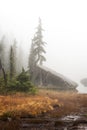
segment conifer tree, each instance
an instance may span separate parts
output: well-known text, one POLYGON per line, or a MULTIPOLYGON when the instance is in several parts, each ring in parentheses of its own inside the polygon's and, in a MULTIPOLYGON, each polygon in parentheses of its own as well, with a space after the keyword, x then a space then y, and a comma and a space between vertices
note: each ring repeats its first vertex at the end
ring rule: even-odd
POLYGON ((2 65, 5 66, 5 50, 4 52, 5 48, 4 41, 5 40, 5 36, 4 35, 0 41, 0 60, 2 61, 2 65))
POLYGON ((10 47, 8 37, 7 39, 5 35, 1 38, 0 43, 0 57, 2 64, 2 65, 4 68, 6 73, 10 72, 9 71, 9 51, 10 47))
POLYGON ((30 70, 31 72, 33 67, 34 67, 35 63, 35 59, 34 50, 34 46, 33 41, 32 39, 31 49, 30 49, 29 62, 29 66, 28 66, 30 70))
POLYGON ((43 62, 47 60, 46 59, 44 56, 44 53, 46 53, 45 48, 44 50, 45 42, 43 41, 42 30, 43 32, 41 20, 39 17, 39 22, 36 33, 35 34, 33 40, 32 38, 32 42, 30 52, 29 59, 29 63, 28 68, 29 66, 29 71, 33 80, 33 83, 37 74, 36 66, 41 65, 43 65, 43 62))
POLYGON ((12 79, 14 77, 16 69, 15 66, 15 55, 13 49, 13 47, 11 45, 10 52, 10 79, 12 79))
POLYGON ((14 56, 14 71, 16 75, 17 72, 17 43, 16 39, 14 39, 13 46, 12 45, 14 56))
POLYGON ((43 32, 41 20, 39 17, 39 24, 37 28, 37 30, 35 34, 33 39, 32 40, 31 48, 30 52, 29 61, 29 68, 30 68, 34 65, 43 65, 43 62, 47 60, 46 59, 43 54, 46 53, 45 48, 44 50, 45 42, 43 41, 42 30, 43 32))
POLYGON ((36 57, 36 64, 39 65, 43 65, 43 62, 47 60, 46 59, 43 54, 46 53, 45 48, 44 50, 45 42, 43 41, 42 30, 43 32, 41 20, 39 17, 39 23, 37 28, 37 32, 36 32, 33 40, 35 48, 34 49, 36 57))

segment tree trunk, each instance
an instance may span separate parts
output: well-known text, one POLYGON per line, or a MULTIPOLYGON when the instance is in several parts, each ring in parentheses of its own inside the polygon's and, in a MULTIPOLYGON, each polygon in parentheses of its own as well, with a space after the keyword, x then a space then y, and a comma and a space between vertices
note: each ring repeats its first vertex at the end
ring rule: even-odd
POLYGON ((1 59, 0 62, 0 68, 2 71, 4 80, 5 86, 6 88, 7 84, 7 76, 3 67, 2 66, 1 59))

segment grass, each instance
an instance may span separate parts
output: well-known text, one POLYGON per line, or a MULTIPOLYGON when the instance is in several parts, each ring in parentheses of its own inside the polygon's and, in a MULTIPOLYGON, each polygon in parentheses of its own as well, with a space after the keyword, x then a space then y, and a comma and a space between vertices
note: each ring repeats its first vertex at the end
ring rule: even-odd
POLYGON ((9 130, 17 130, 14 128, 20 129, 18 128, 21 120, 19 119, 22 117, 39 117, 41 118, 46 116, 47 117, 54 118, 52 117, 58 118, 66 115, 75 114, 80 114, 87 115, 87 94, 81 94, 73 92, 60 92, 49 90, 42 90, 40 89, 37 95, 30 95, 22 93, 18 93, 10 95, 1 95, 0 98, 0 118, 1 116, 0 125, 0 130, 4 130, 2 129, 9 130), (7 120, 10 118, 13 120, 9 121, 7 120), (6 119, 7 121, 5 121, 6 119))
POLYGON ((58 117, 69 114, 74 113, 79 113, 83 111, 84 113, 84 109, 82 108, 87 108, 87 94, 80 94, 72 92, 60 92, 49 90, 39 90, 38 94, 37 95, 33 95, 23 94, 18 93, 11 95, 0 96, 0 114, 1 118, 2 116, 6 117, 10 116, 14 117, 29 116, 38 116, 44 113, 49 114, 49 115, 54 117, 58 117))
POLYGON ((3 117, 14 117, 29 116, 37 116, 43 113, 45 113, 49 111, 53 110, 53 106, 56 104, 60 105, 58 104, 60 104, 58 100, 56 99, 54 100, 50 98, 47 96, 43 97, 45 96, 33 95, 35 96, 31 95, 17 94, 14 95, 0 96, 0 116, 3 117))
POLYGON ((59 117, 70 114, 80 114, 78 113, 82 114, 80 113, 84 114, 84 112, 87 113, 86 108, 87 110, 87 94, 80 94, 75 92, 71 92, 65 91, 67 92, 61 92, 49 90, 41 90, 39 91, 40 95, 44 95, 44 96, 48 95, 48 97, 50 97, 52 99, 58 99, 59 103, 60 101, 61 106, 59 108, 55 108, 54 110, 50 112, 50 115, 53 117, 59 117))

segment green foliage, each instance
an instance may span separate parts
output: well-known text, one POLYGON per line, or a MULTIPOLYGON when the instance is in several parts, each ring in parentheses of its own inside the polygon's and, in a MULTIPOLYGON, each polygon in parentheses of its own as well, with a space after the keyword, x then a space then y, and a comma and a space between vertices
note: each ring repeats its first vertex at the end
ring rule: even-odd
POLYGON ((31 87, 29 93, 35 95, 38 91, 38 89, 37 88, 33 86, 32 89, 31 87))
POLYGON ((0 94, 3 94, 7 91, 3 88, 5 88, 4 78, 2 77, 0 77, 0 94))
POLYGON ((26 82, 21 83, 20 81, 12 80, 13 81, 9 82, 8 89, 8 91, 19 92, 29 92, 30 90, 30 88, 34 87, 30 84, 32 83, 28 81, 26 82))
POLYGON ((36 89, 29 79, 29 74, 26 74, 28 73, 23 70, 17 77, 10 79, 8 75, 8 78, 7 87, 4 87, 4 82, 3 78, 0 78, 0 86, 1 86, 0 90, 6 92, 28 92, 32 94, 35 94, 37 89, 36 89))
POLYGON ((17 81, 20 81, 22 83, 29 81, 29 75, 26 71, 25 73, 25 70, 22 70, 22 74, 21 72, 17 77, 17 81))

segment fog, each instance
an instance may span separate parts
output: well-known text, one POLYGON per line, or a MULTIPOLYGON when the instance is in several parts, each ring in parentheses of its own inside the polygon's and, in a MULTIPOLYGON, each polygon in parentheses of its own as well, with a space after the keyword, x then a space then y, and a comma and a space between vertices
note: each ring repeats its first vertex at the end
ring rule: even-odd
POLYGON ((77 82, 78 82, 83 78, 87 77, 87 15, 87 1, 85 0, 72 0, 74 1, 68 0, 17 0, 0 0, 0 39, 4 34, 9 38, 7 39, 11 39, 16 38, 18 45, 19 46, 23 49, 24 56, 23 58, 25 62, 24 63, 25 67, 27 67, 27 60, 32 38, 33 38, 34 33, 36 32, 36 28, 38 24, 38 18, 40 17, 42 20, 42 25, 44 30, 43 35, 43 40, 47 43, 45 47, 46 51, 47 52, 45 56, 47 60, 44 64, 45 65, 71 79, 77 82))

